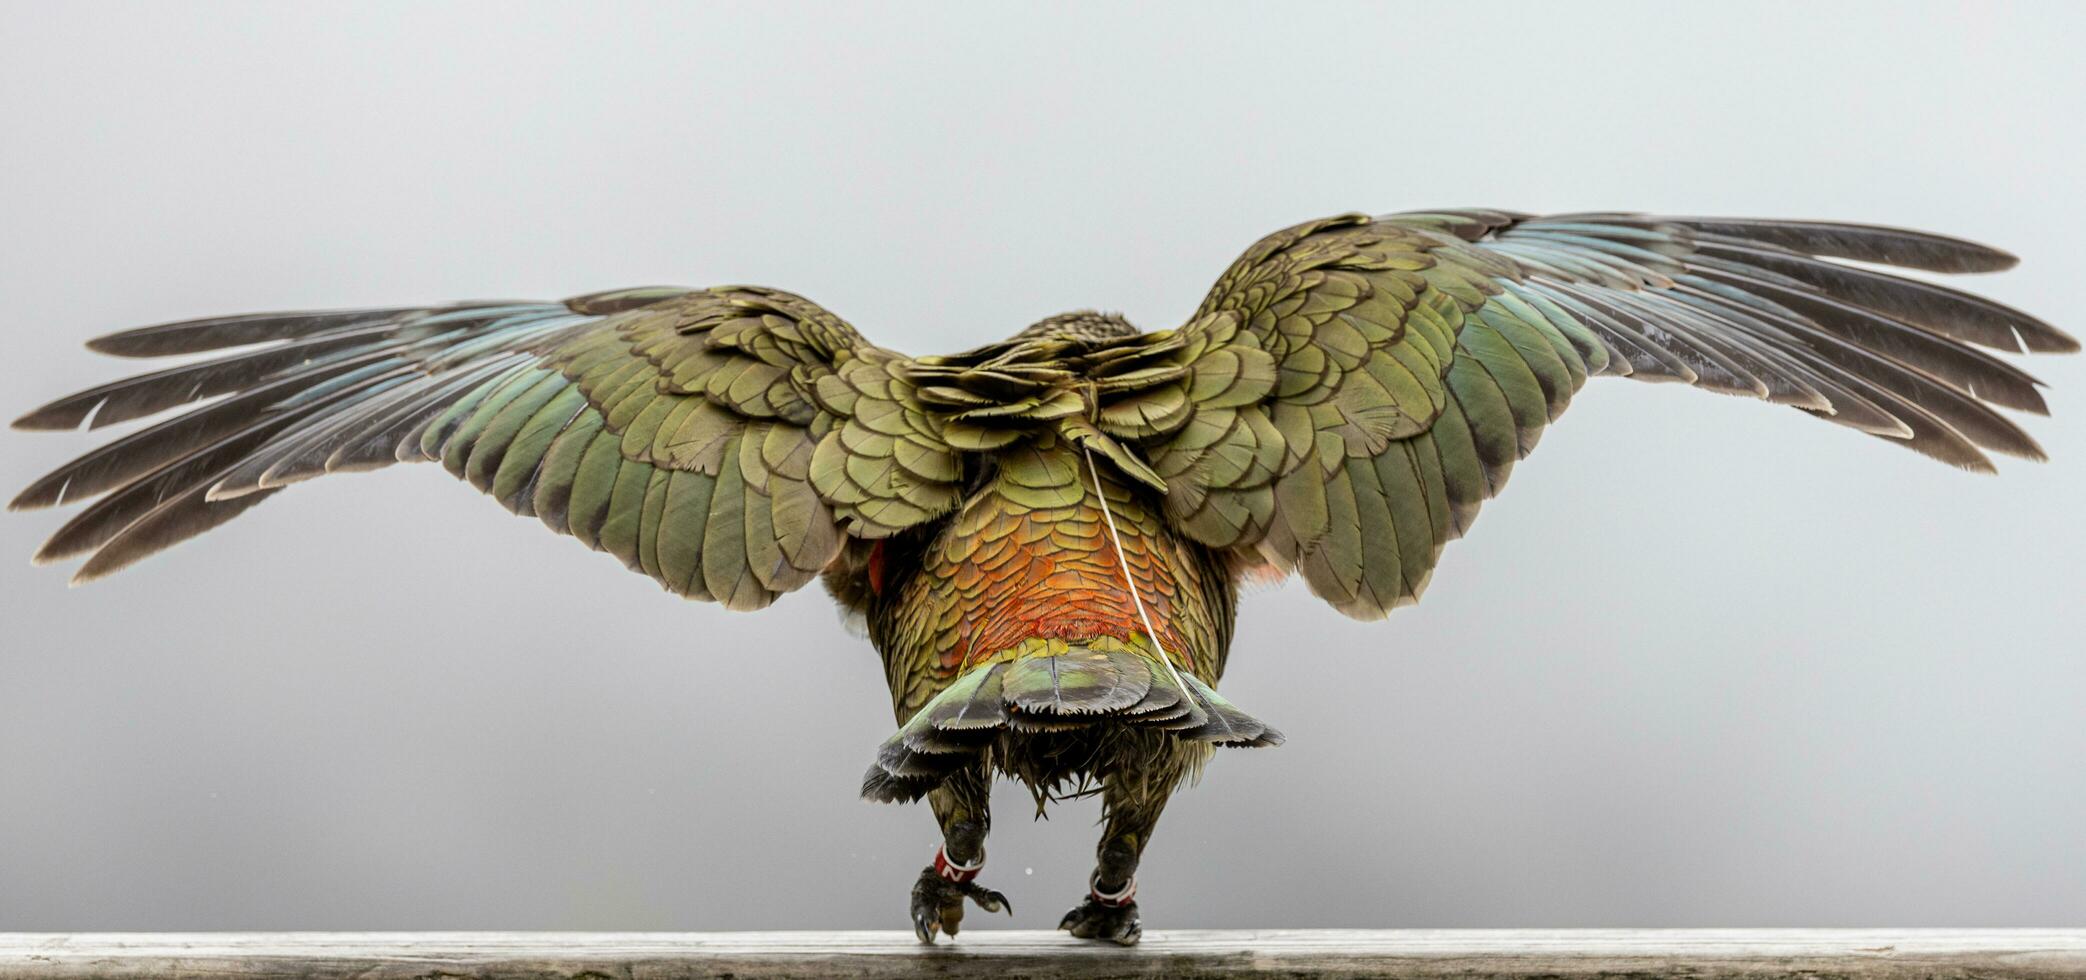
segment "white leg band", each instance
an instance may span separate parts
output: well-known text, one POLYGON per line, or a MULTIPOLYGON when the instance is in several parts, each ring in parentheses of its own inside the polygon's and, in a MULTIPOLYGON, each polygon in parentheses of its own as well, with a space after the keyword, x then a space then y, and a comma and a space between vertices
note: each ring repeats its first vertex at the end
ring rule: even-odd
POLYGON ((1134 874, 1116 891, 1112 893, 1102 891, 1099 882, 1099 873, 1097 870, 1090 879, 1090 895, 1096 900, 1107 905, 1118 906, 1127 904, 1136 893, 1136 878, 1134 874))

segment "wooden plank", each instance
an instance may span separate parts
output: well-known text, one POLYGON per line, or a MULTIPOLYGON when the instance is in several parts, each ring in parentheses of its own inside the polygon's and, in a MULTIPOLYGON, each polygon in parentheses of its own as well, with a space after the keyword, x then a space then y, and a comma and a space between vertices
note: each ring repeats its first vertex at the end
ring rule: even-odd
POLYGON ((1438 977, 1468 977, 1929 978, 2086 977, 2086 929, 1892 930, 1368 930, 1154 931, 1135 949, 1080 942, 1055 932, 982 930, 934 947, 922 947, 906 932, 614 933, 358 933, 0 934, 0 980, 110 977, 199 976, 361 978, 445 977, 536 978, 621 977, 846 978, 1047 978, 1438 977))

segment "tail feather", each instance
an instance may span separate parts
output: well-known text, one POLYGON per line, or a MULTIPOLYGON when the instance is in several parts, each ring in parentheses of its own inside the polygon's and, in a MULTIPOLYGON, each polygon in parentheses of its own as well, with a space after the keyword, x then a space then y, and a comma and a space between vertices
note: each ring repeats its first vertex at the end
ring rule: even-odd
POLYGON ((1016 661, 1006 672, 1004 700, 1020 712, 1054 716, 1073 716, 1110 713, 1130 707, 1143 699, 1152 687, 1152 672, 1139 657, 1085 650, 1058 656, 1034 657, 1016 661))
POLYGON ((934 703, 945 707, 933 720, 932 729, 947 732, 996 729, 1004 725, 1006 718, 1003 700, 1003 675, 1008 663, 1000 662, 964 675, 934 703))
POLYGON ((882 745, 863 782, 862 796, 877 801, 914 801, 958 771, 975 763, 1003 733, 1036 734, 1067 733, 1106 724, 1158 728, 1185 740, 1228 746, 1279 745, 1282 733, 1230 703, 1197 677, 1167 669, 1141 650, 1076 647, 1061 653, 996 662, 971 669, 921 709, 882 745))
POLYGON ((1284 737, 1265 723, 1240 709, 1198 680, 1189 678, 1189 686, 1206 720, 1202 724, 1180 731, 1181 737, 1193 740, 1208 741, 1227 746, 1256 746, 1278 744, 1284 737))

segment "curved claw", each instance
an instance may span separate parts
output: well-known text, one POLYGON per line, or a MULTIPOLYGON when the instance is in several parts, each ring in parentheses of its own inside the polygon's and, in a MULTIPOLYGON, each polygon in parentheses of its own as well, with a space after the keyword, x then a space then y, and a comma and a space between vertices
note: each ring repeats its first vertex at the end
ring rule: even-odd
POLYGON ((1013 913, 1011 902, 1003 893, 982 886, 973 881, 956 886, 983 910, 989 913, 995 913, 1004 910, 1011 917, 1013 913))
POLYGON ((1103 904, 1090 897, 1064 915, 1058 927, 1078 938, 1110 941, 1126 946, 1137 944, 1141 938, 1141 921, 1135 900, 1121 905, 1103 904))
POLYGON ((916 936, 922 944, 934 944, 937 935, 944 934, 953 937, 959 933, 966 897, 988 913, 1005 911, 1012 916, 1011 903, 1004 894, 971 881, 959 883, 946 880, 931 865, 924 869, 912 889, 910 911, 916 936))
MULTIPOLYGON (((944 905, 941 885, 946 884, 930 865, 916 882, 911 891, 910 902, 910 912, 917 939, 924 944, 932 944, 937 934, 943 929, 942 912, 944 905)), ((960 902, 956 917, 960 922, 960 902)))

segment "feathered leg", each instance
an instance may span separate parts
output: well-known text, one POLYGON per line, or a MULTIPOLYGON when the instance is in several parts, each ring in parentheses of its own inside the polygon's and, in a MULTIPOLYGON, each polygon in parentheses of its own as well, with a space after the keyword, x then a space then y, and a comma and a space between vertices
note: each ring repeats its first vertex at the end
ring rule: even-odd
POLYGON ((982 764, 965 768, 928 793, 928 800, 945 838, 934 862, 925 868, 911 890, 910 912, 919 941, 932 944, 938 932, 956 937, 963 915, 966 897, 988 912, 1011 911, 1011 903, 1000 893, 977 884, 975 878, 985 859, 984 841, 990 829, 989 780, 982 764))
POLYGON ((1141 937, 1141 924, 1135 896, 1137 867, 1154 828, 1181 775, 1183 755, 1176 755, 1163 773, 1139 773, 1135 780, 1112 776, 1104 781, 1105 829, 1097 849, 1097 865, 1091 877, 1088 898, 1065 915, 1058 927, 1084 939, 1106 939, 1125 946, 1136 944, 1141 937))

